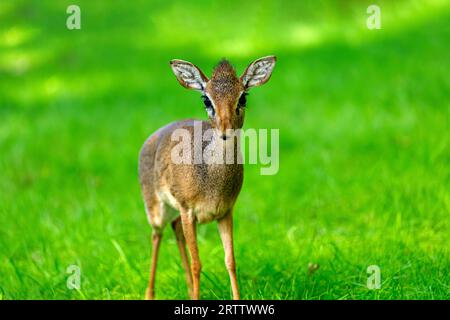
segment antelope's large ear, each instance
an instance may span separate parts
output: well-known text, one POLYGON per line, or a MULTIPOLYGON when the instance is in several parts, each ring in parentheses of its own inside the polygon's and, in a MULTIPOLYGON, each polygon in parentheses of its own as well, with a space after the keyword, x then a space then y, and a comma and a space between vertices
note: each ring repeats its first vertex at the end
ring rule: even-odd
POLYGON ((252 87, 259 86, 265 83, 269 80, 275 65, 276 60, 276 56, 268 56, 256 60, 249 65, 241 77, 241 80, 246 89, 248 89, 252 87))
POLYGON ((188 89, 203 90, 205 87, 208 79, 198 67, 191 63, 187 61, 179 60, 175 59, 170 61, 171 67, 177 79, 181 85, 188 89))

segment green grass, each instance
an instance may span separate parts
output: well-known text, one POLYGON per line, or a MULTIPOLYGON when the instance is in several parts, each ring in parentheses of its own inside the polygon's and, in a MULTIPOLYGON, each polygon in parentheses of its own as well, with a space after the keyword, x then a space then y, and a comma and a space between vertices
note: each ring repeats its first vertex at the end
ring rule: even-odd
MULTIPOLYGON (((276 54, 279 62, 269 83, 250 92, 245 128, 280 128, 280 170, 276 176, 260 176, 258 166, 247 164, 244 185, 235 210, 235 241, 239 281, 243 299, 448 299, 450 290, 449 100, 450 84, 449 69, 450 7, 443 1, 381 1, 383 29, 371 32, 365 28, 366 8, 372 1, 312 2, 303 5, 274 1, 249 1, 210 6, 207 1, 174 3, 141 1, 79 2, 82 12, 82 31, 67 31, 65 8, 74 1, 1 1, 0 13, 0 299, 142 299, 148 279, 151 231, 146 219, 137 178, 137 160, 140 147, 148 135, 170 121, 189 117, 206 118, 199 95, 181 88, 167 64, 172 57, 193 61, 208 73, 221 57, 227 56, 241 73, 249 62, 263 55, 276 54), (81 291, 66 289, 66 268, 73 263, 81 267, 81 291), (367 290, 367 266, 378 265, 381 269, 382 285, 380 290, 367 290), (313 275, 307 275, 309 262, 321 265, 313 275)), ((201 298, 230 299, 230 288, 217 227, 214 223, 198 227, 200 254, 203 263, 201 298)), ((172 232, 168 229, 164 236, 158 268, 156 291, 159 299, 188 298, 179 256, 172 232)))

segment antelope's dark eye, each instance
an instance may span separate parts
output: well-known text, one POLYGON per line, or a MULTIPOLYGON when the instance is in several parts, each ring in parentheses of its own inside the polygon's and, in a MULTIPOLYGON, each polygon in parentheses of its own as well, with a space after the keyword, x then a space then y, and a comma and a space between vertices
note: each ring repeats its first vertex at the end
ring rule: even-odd
POLYGON ((239 98, 236 110, 236 114, 239 115, 240 115, 240 109, 245 108, 247 100, 246 102, 246 99, 247 93, 244 92, 239 98))
POLYGON ((206 108, 211 108, 212 106, 212 104, 209 98, 205 95, 203 95, 202 98, 206 108))
POLYGON ((211 112, 212 115, 214 115, 214 110, 211 100, 205 95, 203 95, 202 98, 205 106, 208 112, 211 112))
POLYGON ((247 100, 246 99, 247 93, 244 92, 240 97, 238 103, 238 107, 245 107, 246 105, 247 100))

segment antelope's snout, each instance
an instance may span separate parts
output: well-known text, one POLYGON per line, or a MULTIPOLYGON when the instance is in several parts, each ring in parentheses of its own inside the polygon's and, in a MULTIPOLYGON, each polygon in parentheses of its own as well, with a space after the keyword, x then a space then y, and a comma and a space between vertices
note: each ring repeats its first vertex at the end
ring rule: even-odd
POLYGON ((216 113, 214 118, 210 118, 213 126, 216 130, 217 135, 223 140, 232 139, 236 132, 238 130, 242 128, 244 119, 244 109, 237 110, 237 97, 231 95, 229 100, 228 98, 227 101, 220 101, 223 103, 216 103, 216 113))
POLYGON ((232 121, 228 118, 230 117, 226 117, 222 118, 218 117, 216 119, 216 127, 218 131, 219 136, 224 140, 227 140, 232 135, 232 131, 235 129, 232 124, 232 121))

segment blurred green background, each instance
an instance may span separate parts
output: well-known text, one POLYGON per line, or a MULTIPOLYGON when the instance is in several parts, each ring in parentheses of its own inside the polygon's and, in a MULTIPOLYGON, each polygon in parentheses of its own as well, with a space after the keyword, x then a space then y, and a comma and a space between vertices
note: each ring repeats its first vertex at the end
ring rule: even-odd
MULTIPOLYGON (((245 182, 235 210, 236 250, 239 281, 243 299, 448 299, 450 266, 449 177, 450 2, 434 0, 412 1, 194 1, 0 1, 0 299, 142 299, 148 280, 151 231, 146 219, 137 177, 138 152, 145 139, 155 130, 173 120, 206 116, 199 94, 185 90, 177 82, 167 62, 174 57, 194 62, 208 74, 222 57, 229 58, 240 74, 249 63, 260 56, 275 54, 279 60, 269 84, 250 91, 245 128, 280 128, 280 170, 276 176, 260 176, 260 166, 246 165, 245 182), (66 30, 66 7, 77 3, 81 9, 81 30, 66 30), (381 7, 382 30, 367 30, 367 8, 373 2, 381 7), (81 268, 81 290, 68 290, 66 268, 73 263, 81 268), (379 291, 366 288, 368 265, 379 265, 382 283, 379 291), (308 272, 309 262, 321 265, 313 275, 308 272)), ((202 264, 201 298, 232 298, 216 223, 199 226, 199 245, 202 264)), ((156 293, 159 299, 188 298, 176 242, 169 227, 165 234, 158 267, 156 293)))

